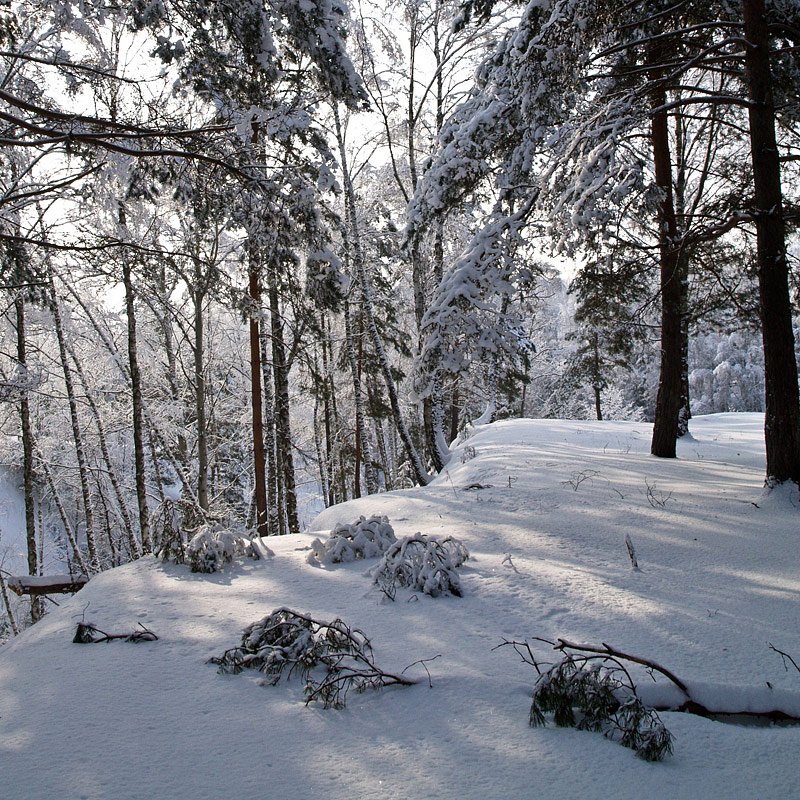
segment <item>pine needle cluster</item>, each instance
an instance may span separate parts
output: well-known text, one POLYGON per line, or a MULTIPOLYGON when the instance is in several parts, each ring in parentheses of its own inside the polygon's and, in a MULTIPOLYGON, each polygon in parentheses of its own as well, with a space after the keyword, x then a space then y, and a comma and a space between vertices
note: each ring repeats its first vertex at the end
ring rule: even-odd
POLYGON ((462 596, 460 580, 456 570, 470 557, 466 548, 457 538, 449 537, 441 540, 418 533, 397 541, 386 552, 374 572, 374 582, 389 598, 395 599, 397 587, 404 587, 435 597, 446 595, 462 596))
POLYGON ((531 727, 546 725, 546 715, 551 714, 556 725, 597 732, 635 751, 636 755, 647 761, 660 761, 672 752, 673 737, 664 725, 656 711, 645 706, 636 694, 632 684, 627 678, 627 671, 611 659, 596 660, 589 657, 571 655, 541 674, 535 686, 529 719, 531 727))
POLYGON ((297 672, 305 682, 304 693, 306 703, 319 702, 326 708, 344 708, 350 689, 358 693, 394 684, 411 685, 414 681, 382 671, 374 663, 372 647, 364 632, 349 627, 339 618, 327 624, 286 608, 280 608, 244 629, 240 646, 227 650, 222 656, 209 659, 221 673, 237 674, 246 669, 256 670, 270 677, 264 682, 274 686, 283 678, 288 679, 297 672))

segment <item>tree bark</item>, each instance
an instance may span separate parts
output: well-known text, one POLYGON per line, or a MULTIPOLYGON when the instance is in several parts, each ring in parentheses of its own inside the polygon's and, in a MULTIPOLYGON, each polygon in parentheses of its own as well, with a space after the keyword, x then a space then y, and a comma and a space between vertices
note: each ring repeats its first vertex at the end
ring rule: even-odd
POLYGON ((263 417, 268 517, 269 530, 273 536, 287 533, 286 527, 285 506, 283 495, 283 484, 280 478, 279 459, 276 444, 276 431, 274 385, 272 365, 269 354, 269 335, 263 325, 260 332, 261 359, 263 388, 263 417))
MULTIPOLYGON (((26 531, 27 558, 29 575, 34 576, 38 574, 39 569, 36 536, 33 469, 33 438, 27 385, 21 391, 20 404, 20 419, 23 448, 23 483, 26 531)), ((25 322, 25 300, 19 293, 14 300, 16 319, 17 351, 17 360, 22 368, 23 376, 27 381, 27 348, 25 322)), ((34 624, 43 616, 44 610, 42 598, 31 598, 31 620, 34 624)))
POLYGON ((104 423, 98 407, 93 397, 80 362, 73 347, 68 345, 68 350, 78 376, 84 387, 87 403, 94 418, 98 436, 98 442, 119 511, 128 541, 131 558, 136 559, 142 556, 141 549, 133 530, 133 525, 124 495, 115 469, 110 454, 104 423))
POLYGON ((765 419, 766 479, 769 484, 789 481, 800 483, 800 399, 798 395, 798 374, 796 361, 785 237, 786 233, 781 184, 781 165, 776 139, 769 42, 764 0, 742 0, 745 42, 745 71, 750 101, 748 111, 755 200, 759 294, 765 369, 765 419))
MULTIPOLYGON (((651 118, 651 142, 656 185, 663 192, 657 219, 659 242, 661 306, 661 353, 660 374, 651 447, 651 453, 658 457, 675 458, 678 432, 678 418, 681 402, 681 313, 683 306, 683 284, 679 271, 680 249, 672 187, 672 171, 667 112, 656 110, 651 118)), ((652 108, 659 109, 666 104, 666 90, 660 83, 660 75, 653 75, 654 87, 651 93, 652 108)), ((651 54, 651 63, 662 63, 661 47, 651 54)))
POLYGON ((261 374, 260 329, 261 291, 259 282, 260 260, 256 243, 251 239, 248 289, 250 304, 249 328, 250 366, 254 480, 255 484, 256 530, 259 536, 267 536, 269 532, 266 480, 262 399, 261 374))
POLYGON ((152 551, 152 547, 147 496, 146 468, 145 463, 144 418, 141 373, 138 360, 138 351, 135 310, 135 293, 129 261, 125 258, 123 262, 123 281, 125 292, 125 302, 127 322, 127 340, 129 371, 132 393, 132 414, 136 489, 139 517, 140 538, 143 552, 148 553, 152 551))
POLYGON ((85 529, 90 568, 95 572, 101 571, 94 527, 94 514, 89 483, 89 474, 78 413, 77 400, 75 394, 71 371, 68 360, 67 348, 58 298, 55 291, 55 286, 51 274, 49 282, 50 305, 58 344, 69 408, 73 439, 76 455, 84 514, 85 529))
POLYGON ((206 514, 209 510, 209 499, 208 482, 209 478, 208 449, 208 431, 206 407, 206 387, 204 362, 205 340, 203 305, 203 294, 195 291, 192 294, 194 318, 194 327, 193 358, 195 405, 198 463, 197 490, 197 500, 200 507, 206 514))
POLYGON ((367 330, 378 360, 386 388, 396 427, 405 448, 416 482, 424 486, 430 481, 430 477, 409 432, 401 411, 396 385, 376 322, 371 286, 368 280, 361 246, 355 209, 354 192, 349 172, 338 110, 334 105, 334 113, 342 170, 347 213, 352 239, 354 265, 363 300, 363 308, 367 330))
POLYGON ((287 528, 286 533, 295 533, 299 531, 299 523, 297 511, 296 485, 293 460, 289 400, 289 368, 287 361, 279 294, 273 270, 270 274, 268 290, 272 352, 272 368, 275 387, 275 440, 279 471, 278 479, 282 485, 287 528))

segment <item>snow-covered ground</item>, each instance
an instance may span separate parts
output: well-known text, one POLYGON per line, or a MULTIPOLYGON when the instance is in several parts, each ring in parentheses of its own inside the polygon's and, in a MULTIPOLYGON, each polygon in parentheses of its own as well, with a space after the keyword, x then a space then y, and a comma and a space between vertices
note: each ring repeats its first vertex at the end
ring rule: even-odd
POLYGON ((800 727, 742 727, 675 712, 661 715, 675 737, 675 752, 662 763, 646 763, 598 734, 526 724, 534 674, 510 648, 493 649, 505 639, 560 636, 591 643, 604 642, 658 661, 688 681, 713 684, 706 697, 751 700, 774 692, 790 704, 800 702, 800 672, 783 662, 769 644, 800 659, 800 509, 797 497, 784 489, 762 498, 763 460, 762 417, 730 414, 698 418, 674 462, 648 456, 650 429, 646 423, 509 421, 482 428, 456 451, 449 467, 431 486, 366 498, 324 511, 313 524, 317 531, 269 541, 276 557, 205 577, 150 558, 100 575, 36 626, 0 650, 0 778, 4 796, 40 800, 61 798, 158 799, 245 797, 342 800, 375 798, 441 800, 558 797, 781 799, 799 797, 800 727), (256 674, 221 675, 205 660, 238 643, 241 629, 281 605, 327 620, 339 617, 371 636, 377 663, 393 673, 420 659, 441 656, 428 664, 433 686, 418 665, 407 672, 422 679, 416 686, 350 696, 344 711, 304 706, 300 681, 262 688, 256 674), (307 563, 308 543, 337 524, 375 513, 388 515, 399 536, 418 532, 462 538, 472 556, 461 572, 465 596, 434 599, 401 591, 392 603, 369 584, 365 562, 322 568, 307 563), (83 618, 110 632, 132 631, 140 622, 160 635, 152 644, 72 645, 75 624, 83 618), (629 533, 642 571, 633 571, 624 545, 629 533))

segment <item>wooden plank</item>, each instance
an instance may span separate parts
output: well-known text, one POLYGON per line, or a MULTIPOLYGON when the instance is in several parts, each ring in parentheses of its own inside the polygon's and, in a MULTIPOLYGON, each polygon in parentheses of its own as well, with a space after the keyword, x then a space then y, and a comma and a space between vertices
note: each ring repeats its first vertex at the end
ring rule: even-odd
POLYGON ((88 582, 89 578, 83 575, 74 576, 68 575, 30 576, 12 576, 7 579, 7 586, 18 595, 39 596, 53 594, 74 593, 80 590, 88 582))

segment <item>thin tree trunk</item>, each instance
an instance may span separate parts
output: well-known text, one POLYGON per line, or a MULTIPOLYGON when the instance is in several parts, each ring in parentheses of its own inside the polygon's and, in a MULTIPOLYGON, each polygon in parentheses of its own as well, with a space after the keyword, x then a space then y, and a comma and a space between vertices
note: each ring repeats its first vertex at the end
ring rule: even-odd
POLYGON ((200 507, 206 514, 209 510, 208 475, 208 438, 206 404, 206 387, 204 365, 204 351, 205 347, 204 334, 203 295, 193 292, 192 297, 194 308, 194 332, 193 355, 196 427, 198 460, 197 500, 200 507))
POLYGON ((800 402, 794 337, 792 327, 792 309, 788 281, 789 273, 786 255, 786 233, 781 184, 781 168, 775 130, 775 115, 770 64, 769 40, 764 0, 743 0, 746 78, 750 97, 749 124, 755 198, 759 290, 765 369, 765 410, 766 479, 769 483, 789 481, 800 483, 800 402))
POLYGON ((94 514, 89 483, 89 471, 84 446, 71 370, 69 363, 61 313, 53 279, 51 274, 49 282, 50 305, 58 344, 69 408, 73 440, 76 454, 83 507, 87 547, 91 569, 95 572, 101 571, 94 527, 94 514))
POLYGON ((288 534, 299 532, 299 523, 297 511, 296 483, 295 479, 290 418, 289 397, 289 368, 287 362, 279 294, 273 271, 270 275, 268 290, 273 358, 272 363, 275 388, 275 419, 276 451, 280 457, 279 463, 280 469, 279 479, 283 485, 283 490, 288 534))
POLYGON ((269 535, 265 461, 261 379, 260 331, 259 316, 261 307, 260 270, 261 265, 256 243, 251 239, 249 244, 250 250, 249 281, 248 285, 250 305, 249 328, 251 396, 254 476, 255 482, 256 528, 259 537, 269 535))
POLYGON ((80 568, 82 573, 87 576, 92 574, 86 561, 80 549, 71 523, 62 502, 49 467, 42 454, 34 442, 34 449, 47 485, 53 497, 53 501, 62 523, 65 534, 72 550, 73 558, 80 568))
POLYGON ((325 482, 328 488, 326 499, 326 506, 334 505, 334 455, 332 429, 332 405, 331 401, 332 389, 331 384, 333 379, 332 372, 332 356, 330 359, 328 353, 330 342, 329 320, 323 318, 321 327, 322 333, 321 349, 322 369, 320 380, 323 404, 325 439, 325 482))
POLYGON ((377 483, 375 479, 373 458, 371 445, 366 429, 366 416, 364 406, 364 394, 354 341, 354 333, 349 301, 345 298, 344 307, 345 341, 345 348, 350 369, 354 392, 356 441, 356 463, 354 469, 354 497, 360 497, 360 454, 364 453, 364 468, 367 493, 372 494, 377 491, 377 483))
POLYGON ((346 206, 352 240, 354 265, 363 300, 363 307, 367 329, 381 369, 393 414, 395 424, 406 451, 416 481, 424 486, 430 481, 430 477, 421 459, 403 418, 396 386, 375 318, 371 286, 367 278, 355 209, 355 195, 350 176, 338 108, 334 105, 333 110, 343 178, 346 206))
POLYGON ((17 636, 20 632, 12 609, 5 580, 0 568, 0 594, 2 597, 13 635, 17 636))
POLYGON ((593 369, 593 381, 592 381, 594 393, 596 418, 599 422, 603 420, 601 400, 601 377, 599 345, 599 334, 596 330, 593 332, 592 345, 593 369))
MULTIPOLYGON (((682 247, 678 261, 678 272, 682 282, 681 293, 682 297, 681 318, 681 375, 680 406, 678 414, 677 435, 679 439, 689 433, 689 422, 691 418, 689 374, 689 310, 688 306, 689 290, 689 253, 682 247)), ((686 206, 687 177, 686 150, 683 118, 679 113, 675 120, 675 145, 677 164, 675 184, 675 203, 677 227, 684 233, 688 224, 686 206)), ((709 136, 710 141, 714 138, 709 136)))
MULTIPOLYGON (((29 575, 33 576, 38 574, 38 565, 35 519, 33 470, 33 437, 28 396, 27 385, 20 394, 20 419, 23 448, 23 483, 26 529, 27 558, 29 575)), ((25 319, 25 300, 19 293, 14 299, 16 318, 17 350, 17 360, 25 377, 27 372, 27 363, 25 319)), ((34 624, 44 615, 43 599, 39 597, 31 597, 31 619, 34 624)))
MULTIPOLYGON (((450 441, 453 442, 458 438, 460 425, 460 405, 458 377, 455 377, 451 395, 450 412, 450 441)), ((523 412, 524 410, 524 394, 523 396, 523 412)))
POLYGON ((141 548, 134 534, 133 524, 119 480, 111 458, 104 424, 98 407, 93 397, 81 365, 72 346, 68 344, 68 351, 74 365, 76 372, 84 387, 87 403, 93 416, 98 435, 98 442, 103 460, 106 468, 128 541, 131 556, 134 560, 142 556, 141 548))
POLYGON ((280 480, 279 455, 276 447, 275 424, 275 400, 273 386, 273 374, 268 351, 269 347, 268 334, 262 327, 260 334, 260 347, 263 387, 264 440, 266 463, 266 480, 269 529, 272 535, 286 534, 285 512, 283 498, 283 485, 280 480))
MULTIPOLYGON (((151 533, 150 529, 145 460, 144 417, 140 366, 139 368, 135 308, 135 295, 130 264, 127 258, 123 258, 123 281, 125 292, 125 302, 127 322, 127 332, 128 366, 132 392, 132 421, 134 445, 135 477, 141 545, 144 553, 152 552, 151 533)), ((120 210, 121 220, 124 225, 124 212, 120 210)))

